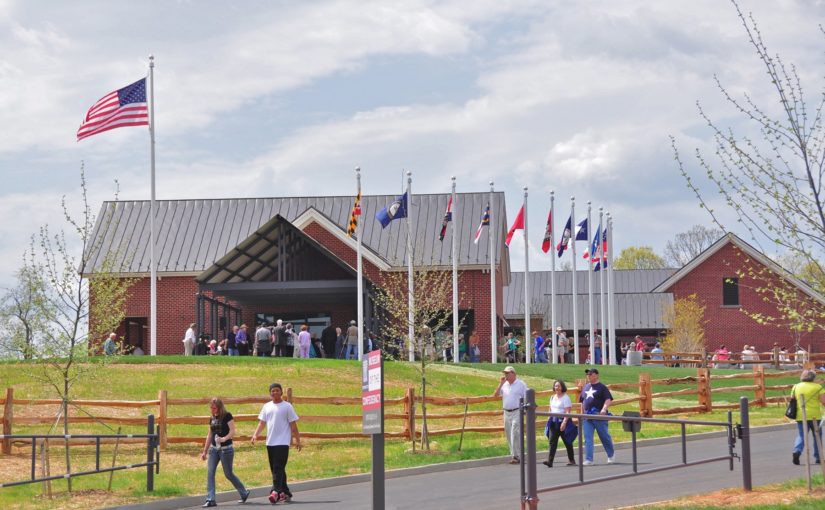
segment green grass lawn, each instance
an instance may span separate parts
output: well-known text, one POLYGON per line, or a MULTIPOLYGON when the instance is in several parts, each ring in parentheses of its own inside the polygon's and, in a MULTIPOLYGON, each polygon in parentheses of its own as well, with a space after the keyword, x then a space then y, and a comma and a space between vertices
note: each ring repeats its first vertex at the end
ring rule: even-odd
MULTIPOLYGON (((99 370, 93 379, 78 381, 73 394, 76 399, 113 400, 155 400, 160 389, 167 389, 170 398, 222 396, 261 396, 262 402, 267 398, 269 383, 278 382, 293 389, 295 396, 360 396, 361 365, 354 361, 258 358, 165 356, 161 357, 125 357, 99 370)), ((205 463, 199 459, 202 444, 171 444, 161 456, 161 474, 156 478, 154 494, 145 492, 145 472, 139 468, 114 474, 112 494, 105 491, 109 475, 96 475, 74 479, 74 489, 83 491, 78 495, 50 500, 40 498, 40 484, 0 489, 0 508, 83 508, 120 504, 155 498, 205 493, 205 463)), ((366 437, 347 440, 307 440, 305 451, 290 456, 290 480, 303 480, 367 472, 370 468, 370 440, 366 437)), ((386 445, 386 467, 390 469, 434 463, 506 455, 507 446, 501 434, 468 434, 458 452, 459 435, 432 437, 435 442, 433 454, 411 454, 409 441, 390 439, 386 445)), ((503 364, 432 365, 427 369, 428 396, 469 396, 490 395, 497 386, 503 364)), ((54 393, 30 376, 39 368, 23 363, 0 363, 0 391, 12 385, 17 399, 56 398, 54 393)), ((558 377, 572 386, 583 377, 584 365, 517 365, 518 374, 535 390, 547 390, 558 377)), ((264 450, 239 441, 236 445, 236 472, 248 486, 261 486, 269 483, 264 450)), ((677 378, 696 374, 696 369, 685 368, 600 366, 603 383, 637 383, 640 372, 649 372, 653 379, 677 378)), ((403 362, 385 363, 385 392, 387 398, 402 397, 411 385, 420 396, 420 375, 415 365, 403 362)), ((29 451, 25 447, 0 463, 0 481, 19 480, 29 475, 29 451)), ((360 407, 296 403, 298 415, 360 415, 360 407)), ((360 422, 300 423, 302 432, 360 432, 360 422)), ((784 405, 751 409, 751 424, 782 423, 784 405)), ((169 436, 205 437, 207 426, 203 425, 169 425, 169 436)), ((87 409, 93 414, 141 417, 157 410, 151 407, 140 409, 87 409)), ((680 430, 672 426, 645 424, 638 436, 642 439, 676 434, 680 430)), ((654 409, 695 405, 696 395, 654 400, 654 409)), ((207 416, 207 405, 170 406, 170 416, 207 416)), ((73 470, 91 466, 95 459, 91 449, 72 449, 73 470)), ((54 416, 56 408, 40 406, 15 406, 15 416, 54 416)), ((112 425, 72 424, 72 432, 113 433, 112 425)), ((131 447, 120 449, 119 462, 135 462, 145 457, 145 451, 131 447)), ((261 404, 228 405, 233 414, 257 414, 261 404)), ((467 426, 500 426, 500 416, 473 418, 467 426)), ((461 427, 461 420, 431 420, 429 430, 461 427)), ((701 420, 724 421, 728 416, 726 410, 690 416, 701 420)), ((51 465, 53 473, 61 472, 62 449, 53 445, 51 465)), ((428 413, 462 413, 463 406, 429 406, 428 413)), ((739 393, 713 395, 714 402, 738 403, 739 393)), ((14 428, 15 433, 47 432, 48 425, 14 428)), ((238 422, 239 435, 249 435, 256 422, 238 422)), ((471 410, 498 410, 501 403, 493 402, 471 406, 471 410)), ((713 383, 734 386, 752 384, 746 378, 713 383)), ((614 414, 638 409, 636 402, 613 408, 614 414)), ((795 383, 796 378, 769 379, 768 385, 795 383)), ((618 442, 629 438, 616 425, 611 431, 618 442)), ((145 426, 123 427, 123 433, 145 433, 145 426)), ((654 392, 685 388, 691 385, 653 387, 654 392)), ((63 481, 53 483, 54 492, 63 493, 67 486, 63 481)), ((636 390, 622 390, 614 396, 620 398, 636 395, 636 390)), ((387 423, 387 430, 401 430, 401 420, 387 423)), ((232 487, 219 475, 218 490, 228 490, 232 487)), ((689 426, 689 433, 707 431, 707 427, 689 426)), ((104 448, 104 458, 111 462, 111 448, 104 448)), ((386 412, 401 412, 401 406, 392 406, 386 412)), ((540 409, 546 409, 547 398, 539 400, 540 409)), ((544 448, 546 439, 539 437, 539 448, 544 448)), ((715 373, 743 373, 735 369, 715 373)))

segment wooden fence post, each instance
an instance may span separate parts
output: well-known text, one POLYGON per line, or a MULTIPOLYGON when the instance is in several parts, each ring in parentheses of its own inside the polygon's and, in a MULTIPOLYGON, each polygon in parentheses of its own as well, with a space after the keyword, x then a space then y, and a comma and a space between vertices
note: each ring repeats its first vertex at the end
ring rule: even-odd
POLYGON ((640 399, 639 404, 639 409, 641 417, 653 417, 653 409, 652 392, 651 377, 649 373, 639 373, 639 395, 640 399))
POLYGON ((700 367, 703 368, 707 368, 708 366, 708 362, 707 364, 708 357, 706 348, 703 348, 701 354, 701 358, 700 367))
POLYGON ((776 343, 773 347, 772 359, 774 367, 774 369, 779 370, 780 368, 780 359, 779 361, 780 348, 776 343))
MULTIPOLYGON (((6 398, 4 406, 2 425, 3 435, 6 436, 12 434, 13 417, 13 387, 8 387, 6 391, 6 398)), ((11 440, 4 437, 2 444, 2 452, 7 455, 11 453, 11 440)))
POLYGON ((286 391, 286 395, 285 400, 291 403, 292 403, 293 397, 293 389, 290 387, 288 387, 286 391))
POLYGON ((760 364, 753 365, 755 391, 754 405, 765 408, 766 404, 765 375, 764 366, 760 364))
POLYGON ((405 426, 403 432, 405 438, 411 438, 411 423, 412 419, 410 415, 413 407, 412 404, 414 397, 414 390, 412 387, 408 387, 405 393, 404 406, 404 414, 405 416, 403 425, 405 426))
POLYGON ((159 438, 159 446, 161 451, 165 451, 167 448, 167 443, 168 433, 167 429, 168 407, 168 393, 166 389, 161 389, 158 394, 159 406, 158 414, 159 438))
POLYGON ((699 405, 704 407, 704 412, 712 412, 711 382, 710 375, 710 370, 706 368, 699 368, 697 371, 698 401, 699 405))

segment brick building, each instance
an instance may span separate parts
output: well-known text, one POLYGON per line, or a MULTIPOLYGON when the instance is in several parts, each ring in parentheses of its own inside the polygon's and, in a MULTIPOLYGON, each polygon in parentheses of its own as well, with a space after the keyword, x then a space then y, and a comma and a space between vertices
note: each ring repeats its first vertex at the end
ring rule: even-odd
MULTIPOLYGON (((233 324, 271 322, 277 319, 308 324, 316 333, 328 325, 343 326, 357 316, 356 241, 346 235, 353 197, 291 197, 239 199, 158 201, 156 211, 156 249, 158 269, 158 354, 180 354, 185 330, 192 321, 212 337, 221 338, 233 324)), ((745 267, 746 260, 779 275, 785 271, 735 235, 728 234, 683 268, 645 271, 615 271, 617 341, 639 334, 651 340, 663 334, 669 325, 662 321, 661 309, 676 299, 696 293, 706 306, 706 336, 709 350, 724 343, 735 350, 746 342, 768 351, 775 341, 790 348, 794 342, 787 328, 758 324, 741 310, 773 312, 753 291, 754 283, 740 277, 735 269, 745 267)), ((502 241, 507 227, 504 198, 503 193, 458 193, 453 215, 457 238, 462 332, 478 337, 483 359, 491 359, 490 256, 496 268, 496 338, 509 330, 523 330, 523 273, 510 272, 509 253, 502 241), (491 226, 477 245, 472 240, 486 204, 492 205, 491 226), (493 254, 489 249, 489 232, 495 234, 493 254)), ((102 266, 104 254, 116 254, 121 273, 138 278, 126 306, 127 318, 117 332, 130 344, 148 349, 149 294, 148 201, 120 201, 104 203, 98 216, 91 273, 102 266)), ((406 220, 393 221, 384 230, 374 218, 376 212, 393 200, 392 196, 362 196, 360 226, 364 274, 365 327, 379 332, 373 292, 387 272, 407 271, 406 220)), ((414 264, 450 271, 452 227, 442 242, 437 239, 449 194, 413 195, 409 208, 414 264)), ((532 295, 532 329, 550 330, 549 271, 530 272, 532 295)), ((572 272, 557 271, 557 324, 572 335, 572 272)), ((577 327, 581 337, 589 328, 586 271, 577 271, 577 327)), ((825 306, 825 300, 801 281, 786 277, 803 299, 817 306, 825 306)), ((799 338, 802 345, 821 352, 825 347, 825 331, 814 331, 799 338)), ((598 303, 595 308, 594 326, 601 327, 598 303)))

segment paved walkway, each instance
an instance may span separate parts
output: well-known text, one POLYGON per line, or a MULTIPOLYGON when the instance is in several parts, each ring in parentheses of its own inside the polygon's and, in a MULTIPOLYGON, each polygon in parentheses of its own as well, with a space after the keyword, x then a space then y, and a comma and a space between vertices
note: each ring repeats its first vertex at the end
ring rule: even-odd
MULTIPOLYGON (((458 509, 478 510, 519 508, 519 471, 517 466, 506 465, 502 459, 493 465, 391 478, 386 481, 386 508, 399 510, 458 509)), ((741 467, 737 459, 731 472, 727 461, 712 463, 539 494, 539 508, 606 509, 673 499, 680 496, 742 486, 741 467)), ((763 431, 753 430, 751 441, 753 486, 804 477, 804 467, 791 465, 790 454, 795 428, 791 426, 776 430, 776 426, 763 431)), ((371 509, 371 484, 367 481, 301 491, 295 483, 293 503, 276 505, 302 510, 371 509)), ((681 460, 681 443, 642 446, 638 451, 639 470, 672 464, 681 460)), ((596 465, 585 468, 585 479, 608 476, 632 471, 630 449, 617 449, 617 464, 606 466, 604 453, 597 450, 596 465)), ((715 437, 688 441, 688 461, 724 455, 727 451, 726 437, 715 437)), ((550 469, 539 463, 538 468, 539 488, 577 481, 579 469, 561 466, 550 469)), ((221 509, 252 509, 271 506, 265 497, 253 497, 244 505, 235 504, 238 495, 232 495, 230 502, 218 504, 221 509)), ((173 506, 167 501, 163 508, 198 508, 190 497, 173 506)), ((546 452, 540 452, 539 461, 544 460, 546 452)), ((737 454, 742 450, 737 442, 737 454)))

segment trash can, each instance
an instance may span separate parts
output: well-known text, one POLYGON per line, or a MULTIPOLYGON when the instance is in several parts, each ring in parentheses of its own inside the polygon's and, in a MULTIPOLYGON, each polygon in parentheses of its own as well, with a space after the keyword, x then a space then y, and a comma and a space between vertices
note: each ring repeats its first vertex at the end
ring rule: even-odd
MULTIPOLYGON (((622 421, 623 431, 628 432, 640 432, 642 423, 638 421, 622 421)), ((640 413, 633 411, 624 411, 622 416, 627 417, 640 417, 640 413)))
POLYGON ((627 366, 642 366, 643 352, 639 351, 627 351, 627 366))

